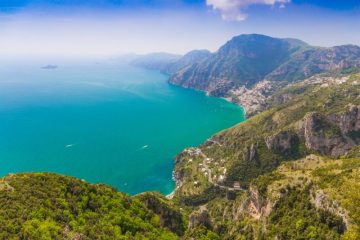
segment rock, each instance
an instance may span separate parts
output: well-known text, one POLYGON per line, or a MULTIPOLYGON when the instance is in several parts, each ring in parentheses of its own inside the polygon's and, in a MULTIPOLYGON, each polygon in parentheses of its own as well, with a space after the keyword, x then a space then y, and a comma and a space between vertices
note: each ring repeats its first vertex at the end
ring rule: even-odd
MULTIPOLYGON (((349 136, 343 134, 338 125, 334 124, 334 122, 329 122, 327 118, 317 113, 307 113, 304 118, 302 126, 300 130, 300 134, 303 138, 308 149, 315 150, 322 154, 329 155, 333 157, 338 157, 345 154, 352 148, 356 145, 353 139, 349 136)), ((344 119, 344 117, 339 116, 340 119, 344 119)))
POLYGON ((255 159, 256 154, 256 150, 257 146, 256 147, 253 143, 250 147, 247 147, 245 153, 243 154, 243 158, 245 162, 250 162, 255 159))
POLYGON ((262 198, 259 193, 258 188, 254 186, 250 186, 249 191, 249 197, 247 203, 247 210, 250 216, 258 220, 263 217, 264 217, 268 216, 271 212, 272 210, 272 206, 271 202, 267 200, 262 198))
POLYGON ((343 223, 344 221, 343 231, 345 231, 349 226, 349 215, 347 211, 339 206, 339 204, 335 201, 330 200, 328 196, 325 194, 323 190, 315 190, 311 196, 311 202, 319 209, 325 210, 334 214, 342 218, 343 223))
POLYGON ((265 140, 266 145, 269 150, 279 153, 284 153, 289 152, 295 148, 299 141, 298 136, 294 133, 286 131, 283 131, 273 136, 267 137, 265 140))
POLYGON ((336 124, 340 129, 343 134, 348 134, 353 135, 353 140, 358 143, 360 143, 360 106, 350 105, 348 111, 342 114, 333 114, 327 117, 327 120, 334 124, 336 124))

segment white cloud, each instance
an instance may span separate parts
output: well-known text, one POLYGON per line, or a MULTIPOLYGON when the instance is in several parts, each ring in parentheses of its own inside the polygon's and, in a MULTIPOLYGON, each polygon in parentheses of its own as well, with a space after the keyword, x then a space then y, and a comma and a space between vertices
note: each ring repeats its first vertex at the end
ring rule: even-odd
POLYGON ((247 14, 243 12, 244 9, 251 5, 256 5, 254 4, 263 5, 270 5, 272 6, 276 4, 280 4, 280 8, 284 8, 286 3, 288 3, 292 0, 206 0, 206 4, 216 10, 220 11, 221 15, 224 20, 233 21, 242 21, 246 19, 247 18, 247 14))

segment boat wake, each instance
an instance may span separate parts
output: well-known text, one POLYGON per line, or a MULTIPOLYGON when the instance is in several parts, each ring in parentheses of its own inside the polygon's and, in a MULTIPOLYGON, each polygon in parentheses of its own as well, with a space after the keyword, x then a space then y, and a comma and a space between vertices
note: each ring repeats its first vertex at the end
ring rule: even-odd
POLYGON ((64 146, 66 147, 64 148, 70 148, 76 145, 77 144, 69 144, 64 146))

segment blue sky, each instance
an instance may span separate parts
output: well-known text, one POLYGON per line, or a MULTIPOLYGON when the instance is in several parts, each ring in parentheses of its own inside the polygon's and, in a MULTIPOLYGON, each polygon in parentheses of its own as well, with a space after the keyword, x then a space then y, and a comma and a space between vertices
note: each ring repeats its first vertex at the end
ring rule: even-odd
POLYGON ((64 55, 68 56, 77 55, 114 55, 131 52, 144 53, 159 51, 178 53, 184 53, 193 49, 204 48, 215 51, 225 42, 233 36, 245 33, 259 33, 277 37, 289 37, 298 38, 316 46, 330 46, 344 44, 360 44, 360 0, 180 0, 0 0, 0 56, 15 55, 39 56, 44 55, 64 55))

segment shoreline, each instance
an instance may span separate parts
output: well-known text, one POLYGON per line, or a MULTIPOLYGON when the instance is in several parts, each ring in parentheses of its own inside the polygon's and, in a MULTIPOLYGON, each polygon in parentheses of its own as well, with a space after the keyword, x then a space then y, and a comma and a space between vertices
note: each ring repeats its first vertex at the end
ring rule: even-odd
MULTIPOLYGON (((171 81, 170 83, 170 77, 167 81, 167 83, 173 86, 179 87, 181 88, 190 90, 203 93, 204 94, 208 97, 213 98, 221 99, 238 107, 243 111, 244 121, 247 121, 246 110, 243 106, 232 101, 231 100, 230 98, 214 96, 211 96, 208 91, 202 90, 186 87, 172 83, 171 81)), ((174 196, 176 191, 179 187, 180 186, 175 186, 175 188, 171 193, 164 195, 168 200, 174 199, 173 198, 174 196)), ((219 131, 220 132, 226 129, 228 128, 226 128, 219 131)), ((176 184, 176 181, 173 177, 173 179, 175 182, 176 184)), ((240 121, 239 123, 235 123, 237 124, 241 123, 240 121)), ((216 134, 215 132, 214 135, 216 134)), ((167 73, 166 75, 168 75, 167 73)), ((197 147, 196 145, 195 147, 197 147)), ((175 166, 174 167, 175 169, 175 166)), ((174 169, 173 170, 174 172, 174 169)))
POLYGON ((176 188, 169 194, 165 195, 165 197, 169 200, 173 199, 173 198, 175 194, 175 192, 177 188, 176 188))

